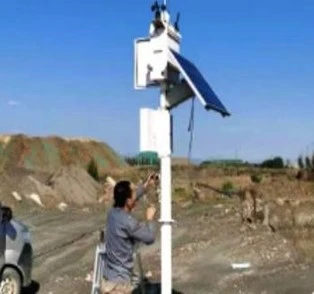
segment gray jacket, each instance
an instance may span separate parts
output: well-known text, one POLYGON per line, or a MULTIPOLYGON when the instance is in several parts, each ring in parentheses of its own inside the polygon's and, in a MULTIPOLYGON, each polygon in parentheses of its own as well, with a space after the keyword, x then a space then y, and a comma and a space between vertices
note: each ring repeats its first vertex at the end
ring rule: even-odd
MULTIPOLYGON (((133 216, 122 209, 113 207, 110 210, 108 214, 106 228, 106 255, 104 269, 104 275, 105 279, 116 282, 129 282, 131 279, 133 268, 133 260, 134 246, 137 241, 142 242, 148 245, 153 243, 155 240, 155 227, 153 222, 140 223, 133 216)), ((138 195, 142 192, 139 188, 138 195)))

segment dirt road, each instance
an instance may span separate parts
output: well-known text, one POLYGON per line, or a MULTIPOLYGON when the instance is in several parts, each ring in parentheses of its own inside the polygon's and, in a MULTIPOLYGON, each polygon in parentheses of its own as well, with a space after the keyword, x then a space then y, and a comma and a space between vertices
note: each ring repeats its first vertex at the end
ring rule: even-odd
POLYGON ((33 279, 41 285, 38 293, 48 293, 52 294, 63 293, 90 293, 90 284, 85 281, 86 274, 92 270, 95 246, 99 237, 99 230, 103 228, 105 218, 104 213, 99 212, 95 213, 80 211, 75 211, 61 212, 56 211, 52 212, 40 212, 19 216, 30 227, 33 236, 34 252, 34 264, 33 279))
MULTIPOLYGON (((208 294, 212 293, 227 294, 239 293, 246 294, 275 294, 280 293, 311 294, 314 290, 314 267, 297 262, 289 242, 279 236, 267 231, 263 232, 244 230, 240 227, 234 214, 226 212, 226 207, 218 206, 214 209, 206 207, 196 207, 177 214, 173 232, 173 257, 174 267, 173 272, 174 288, 185 294, 208 294), (251 268, 243 271, 232 270, 231 262, 251 262, 251 268)), ((33 235, 34 250, 35 254, 33 279, 40 284, 40 289, 36 293, 58 294, 63 293, 90 293, 91 284, 85 280, 87 274, 92 270, 95 246, 99 236, 99 231, 104 225, 105 215, 104 211, 91 211, 74 210, 65 212, 50 211, 22 214, 19 218, 29 225, 33 235)), ((160 279, 159 241, 152 246, 143 248, 142 254, 145 271, 151 271, 155 280, 160 279)))

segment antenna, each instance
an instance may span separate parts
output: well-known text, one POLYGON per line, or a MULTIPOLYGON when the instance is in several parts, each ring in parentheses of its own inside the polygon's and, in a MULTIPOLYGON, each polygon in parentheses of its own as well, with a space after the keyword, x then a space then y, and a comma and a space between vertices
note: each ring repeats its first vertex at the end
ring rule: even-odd
POLYGON ((159 10, 160 8, 158 1, 156 0, 151 7, 151 9, 153 12, 159 10))
POLYGON ((179 31, 179 26, 180 16, 180 12, 178 12, 177 15, 176 22, 175 20, 174 26, 177 31, 179 31))
POLYGON ((161 15, 160 10, 161 8, 157 0, 156 0, 152 6, 151 9, 154 13, 155 11, 155 18, 156 20, 160 20, 161 15))

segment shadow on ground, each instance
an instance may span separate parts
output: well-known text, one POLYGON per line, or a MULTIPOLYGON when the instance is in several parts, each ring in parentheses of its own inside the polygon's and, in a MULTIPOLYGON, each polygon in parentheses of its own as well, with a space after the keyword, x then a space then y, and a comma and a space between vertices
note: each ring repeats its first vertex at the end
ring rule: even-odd
MULTIPOLYGON (((161 284, 159 283, 146 283, 144 288, 144 292, 141 288, 141 287, 136 288, 132 293, 133 294, 161 294, 161 284)), ((180 292, 176 290, 172 289, 172 294, 185 294, 182 292, 180 292)))
POLYGON ((40 288, 40 284, 38 282, 34 281, 32 281, 31 285, 28 287, 22 290, 24 291, 21 293, 26 294, 34 294, 39 293, 40 288))

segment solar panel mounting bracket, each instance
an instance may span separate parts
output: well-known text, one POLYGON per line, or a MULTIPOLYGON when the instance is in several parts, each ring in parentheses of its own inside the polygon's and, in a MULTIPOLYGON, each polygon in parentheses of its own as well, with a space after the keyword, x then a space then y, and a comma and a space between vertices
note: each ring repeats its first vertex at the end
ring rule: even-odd
POLYGON ((167 109, 170 110, 178 106, 182 103, 194 96, 193 92, 186 81, 183 78, 178 84, 172 85, 167 89, 166 102, 167 100, 167 109))

